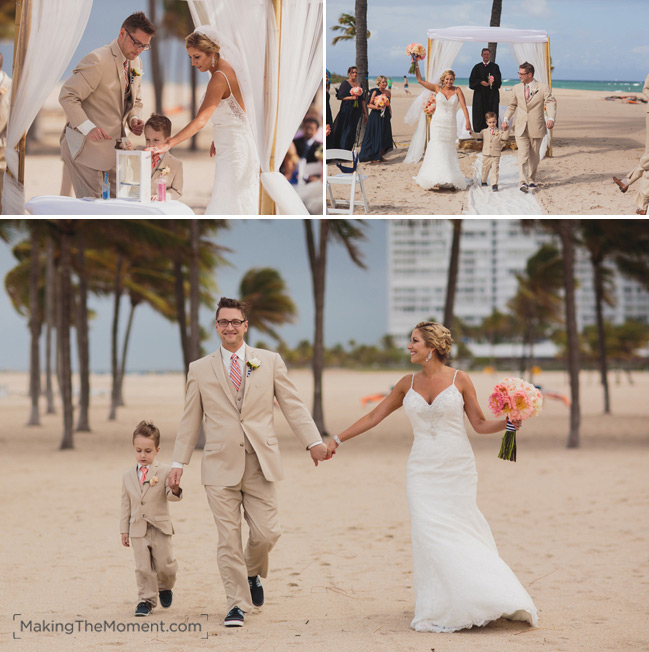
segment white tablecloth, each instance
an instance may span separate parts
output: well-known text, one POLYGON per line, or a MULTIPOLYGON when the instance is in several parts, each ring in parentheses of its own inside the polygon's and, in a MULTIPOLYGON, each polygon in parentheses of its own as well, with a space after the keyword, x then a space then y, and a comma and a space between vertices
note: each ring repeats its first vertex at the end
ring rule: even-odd
POLYGON ((152 202, 148 203, 118 199, 79 199, 63 196, 36 196, 25 203, 25 210, 33 215, 184 215, 194 215, 193 211, 185 204, 177 200, 169 200, 165 202, 152 202))

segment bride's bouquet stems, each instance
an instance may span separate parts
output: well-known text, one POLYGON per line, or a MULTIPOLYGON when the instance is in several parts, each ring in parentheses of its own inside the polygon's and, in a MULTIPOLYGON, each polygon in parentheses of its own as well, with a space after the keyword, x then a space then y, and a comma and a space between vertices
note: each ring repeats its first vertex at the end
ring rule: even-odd
POLYGON ((507 417, 506 424, 506 431, 502 439, 498 458, 509 461, 516 462, 516 429, 507 417))

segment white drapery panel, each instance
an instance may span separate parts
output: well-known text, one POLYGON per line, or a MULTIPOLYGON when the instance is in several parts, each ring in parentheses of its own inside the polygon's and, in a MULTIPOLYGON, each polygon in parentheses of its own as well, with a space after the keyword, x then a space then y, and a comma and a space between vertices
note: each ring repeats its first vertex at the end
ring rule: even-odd
POLYGON ((18 86, 15 79, 13 88, 14 98, 13 109, 8 121, 6 154, 7 168, 12 174, 5 174, 2 201, 2 214, 25 214, 24 184, 18 183, 19 157, 16 147, 23 135, 30 127, 44 103, 70 62, 87 24, 92 6, 92 0, 33 0, 31 25, 22 22, 21 31, 29 29, 25 59, 18 86))
MULTIPOLYGON (((548 76, 547 65, 545 57, 545 43, 537 43, 527 42, 525 43, 514 43, 513 47, 518 65, 524 62, 531 63, 535 68, 534 79, 548 85, 548 76)), ((540 159, 543 159, 546 155, 550 140, 549 131, 542 140, 540 151, 540 159)))
POLYGON ((277 25, 271 0, 187 0, 195 25, 208 24, 214 27, 236 46, 241 56, 241 63, 232 62, 240 82, 243 77, 244 100, 261 166, 261 181, 270 197, 276 204, 278 214, 309 214, 294 188, 278 170, 311 101, 322 81, 322 50, 323 0, 282 0, 281 17, 281 32, 277 25), (273 169, 271 169, 271 155, 275 141, 275 155, 273 169))
MULTIPOLYGON (((431 92, 425 88, 415 99, 405 117, 404 121, 409 124, 418 124, 404 161, 405 163, 418 162, 424 154, 426 141, 426 116, 423 111, 423 107, 431 92)), ((431 45, 426 74, 426 80, 433 83, 439 83, 439 78, 444 71, 451 68, 462 46, 462 42, 446 40, 434 40, 431 45)))

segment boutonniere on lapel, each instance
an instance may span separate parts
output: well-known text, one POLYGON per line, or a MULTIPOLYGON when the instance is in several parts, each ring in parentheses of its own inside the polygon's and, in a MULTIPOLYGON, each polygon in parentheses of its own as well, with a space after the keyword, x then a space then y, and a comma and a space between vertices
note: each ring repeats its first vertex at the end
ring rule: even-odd
POLYGON ((249 377, 253 370, 255 370, 259 368, 261 364, 261 361, 256 358, 252 358, 246 361, 247 370, 247 374, 246 377, 249 377))
POLYGON ((142 70, 137 68, 138 67, 131 67, 130 69, 131 83, 135 78, 136 77, 140 77, 144 74, 142 70))
POLYGON ((165 166, 165 167, 159 169, 160 174, 161 176, 165 176, 169 175, 171 171, 169 166, 165 166))
POLYGON ((143 484, 147 484, 148 483, 152 488, 158 482, 158 478, 157 476, 153 476, 152 478, 145 480, 145 483, 143 484))

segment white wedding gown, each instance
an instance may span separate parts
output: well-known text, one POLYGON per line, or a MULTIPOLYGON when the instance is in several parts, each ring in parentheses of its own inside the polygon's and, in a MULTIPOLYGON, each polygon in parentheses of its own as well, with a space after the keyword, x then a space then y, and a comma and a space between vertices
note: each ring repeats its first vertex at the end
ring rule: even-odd
POLYGON ((437 92, 436 97, 436 108, 430 122, 430 136, 423 163, 415 180, 419 186, 427 190, 431 189, 435 186, 446 187, 452 187, 462 190, 467 187, 467 182, 460 169, 456 149, 457 131, 456 114, 459 107, 458 95, 454 94, 449 101, 442 92, 437 92))
POLYGON ((410 626, 417 631, 449 632, 483 625, 501 617, 528 622, 537 627, 537 610, 532 600, 509 567, 499 556, 490 528, 476 504, 477 474, 473 452, 464 425, 464 399, 453 378, 452 384, 440 393, 430 405, 411 387, 404 398, 403 405, 413 427, 414 441, 407 465, 407 493, 411 519, 415 601, 415 614, 410 626))
POLYGON ((220 71, 215 71, 224 75, 230 89, 230 95, 221 101, 210 118, 214 128, 215 166, 213 191, 205 213, 213 215, 257 215, 259 211, 259 161, 246 114, 235 98, 226 75, 220 71))

